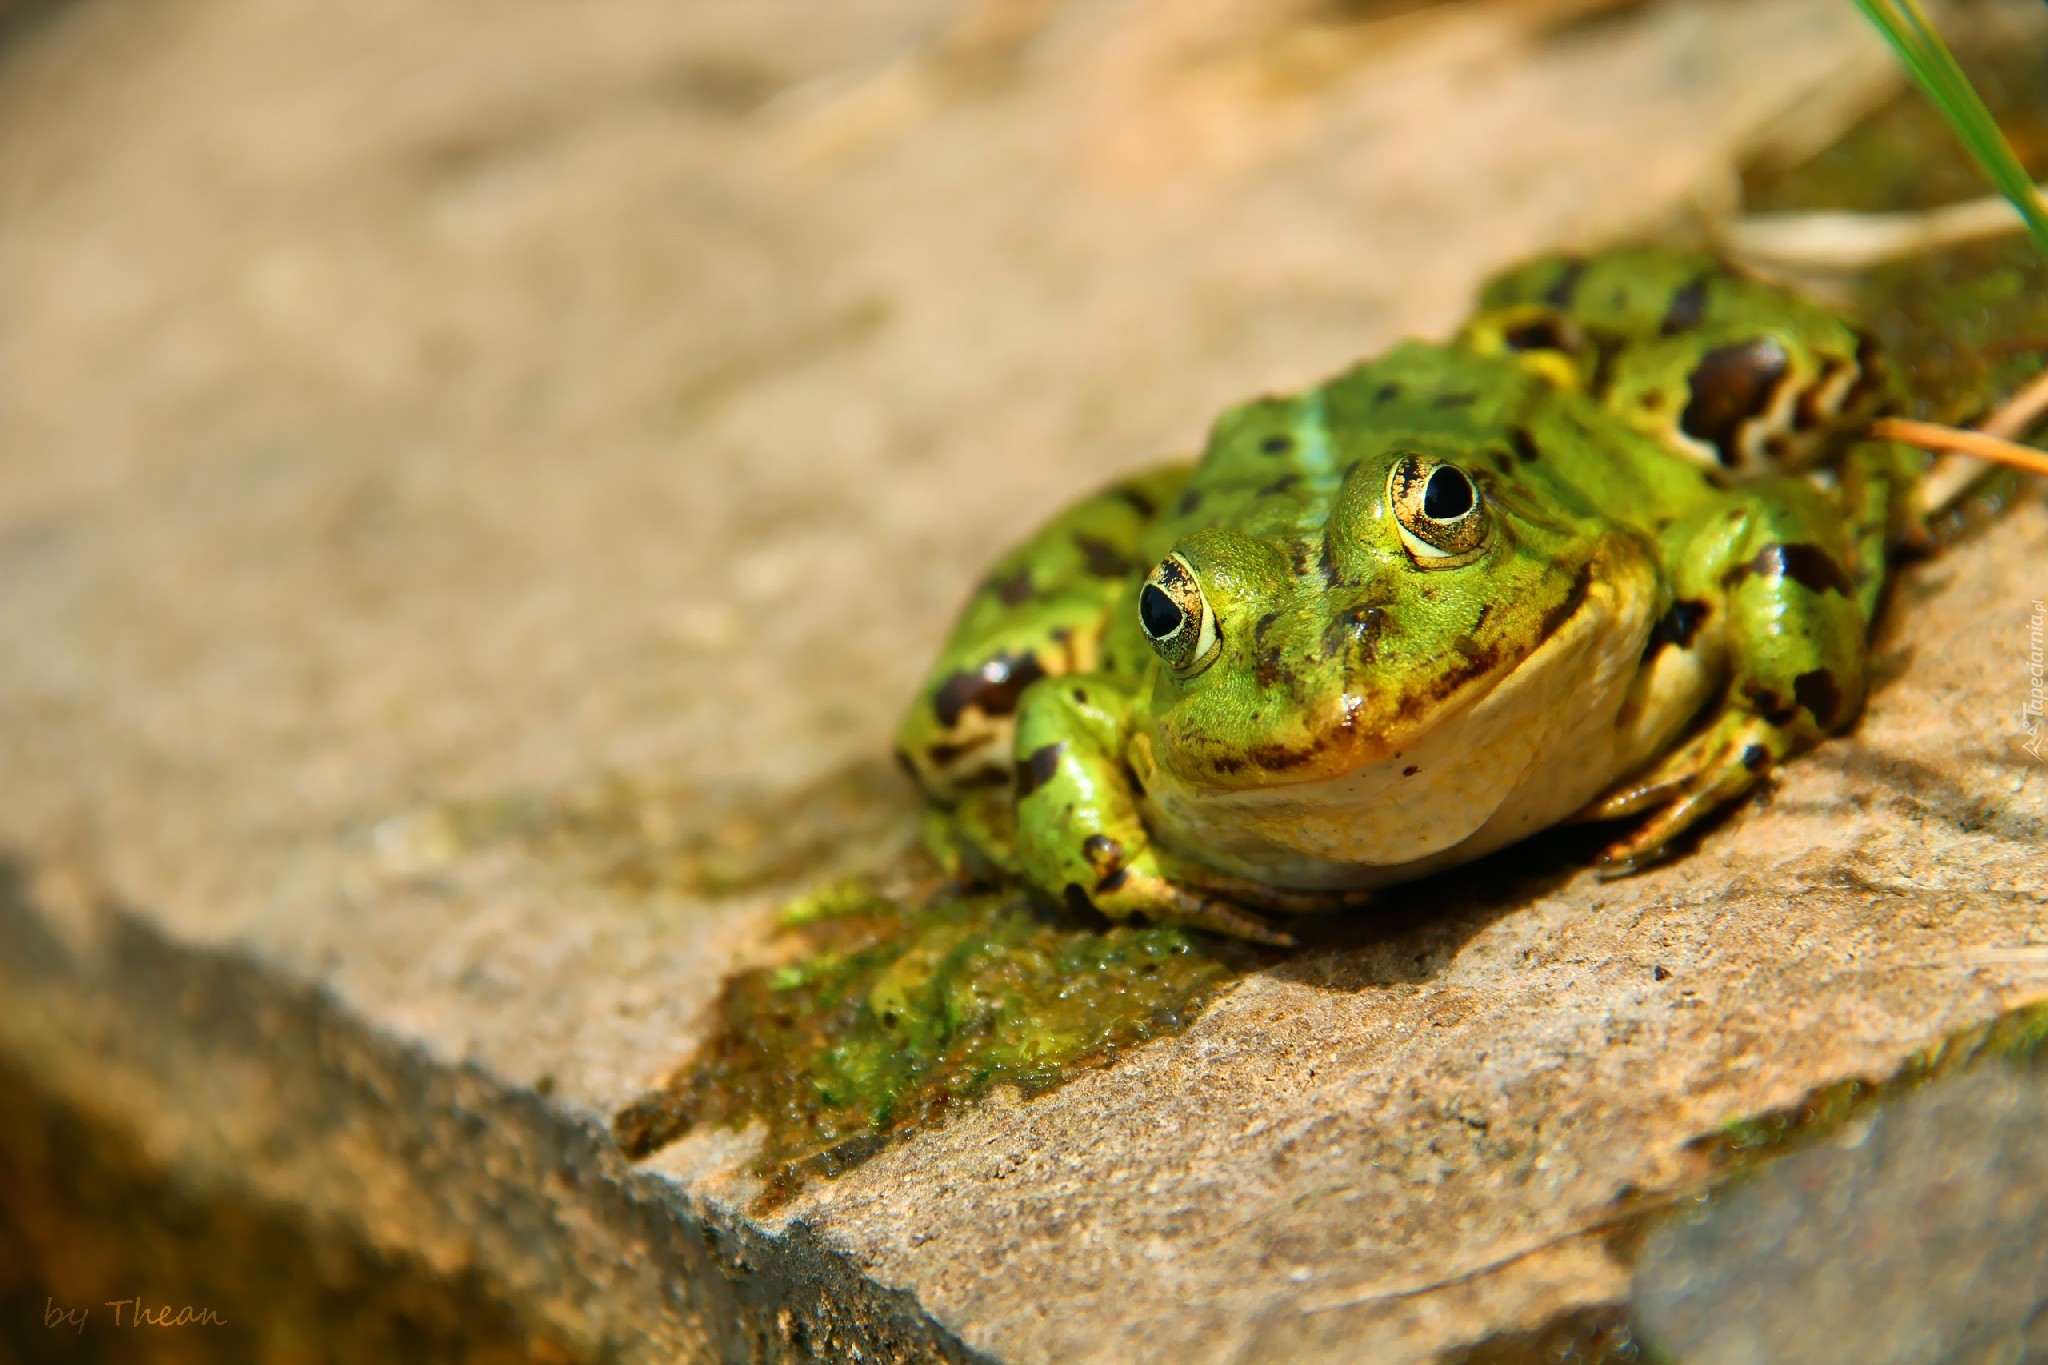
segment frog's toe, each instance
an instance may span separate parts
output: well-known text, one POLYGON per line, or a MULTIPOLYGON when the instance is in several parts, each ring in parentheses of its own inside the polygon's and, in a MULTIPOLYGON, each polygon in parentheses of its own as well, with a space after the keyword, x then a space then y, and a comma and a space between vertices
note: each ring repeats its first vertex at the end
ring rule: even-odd
POLYGON ((1598 867, 1603 878, 1633 874, 1663 859, 1673 841, 1706 818, 1742 799, 1764 782, 1771 769, 1789 753, 1792 739, 1784 730, 1755 715, 1731 714, 1681 751, 1691 770, 1681 778, 1676 764, 1660 768, 1654 784, 1635 784, 1602 802, 1620 815, 1662 805, 1638 830, 1600 856, 1598 867))
POLYGON ((1112 887, 1099 886, 1092 895, 1077 885, 1067 887, 1066 901, 1074 908, 1093 908, 1117 920, 1137 914, 1158 923, 1169 923, 1277 947, 1295 947, 1297 940, 1252 910, 1221 896, 1184 887, 1157 875, 1131 869, 1115 880, 1112 887))

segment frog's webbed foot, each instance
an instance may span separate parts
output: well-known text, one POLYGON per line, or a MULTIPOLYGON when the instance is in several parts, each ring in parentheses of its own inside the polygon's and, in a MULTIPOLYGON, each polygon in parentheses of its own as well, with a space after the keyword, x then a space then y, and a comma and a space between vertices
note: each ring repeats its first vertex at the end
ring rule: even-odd
POLYGON ((1743 799, 1764 783, 1772 769, 1797 747, 1794 735, 1759 715, 1732 708, 1642 777, 1613 791, 1582 814, 1581 819, 1606 820, 1655 811, 1641 827, 1600 855, 1599 867, 1602 877, 1624 876, 1641 870, 1662 859, 1675 839, 1705 819, 1743 799))

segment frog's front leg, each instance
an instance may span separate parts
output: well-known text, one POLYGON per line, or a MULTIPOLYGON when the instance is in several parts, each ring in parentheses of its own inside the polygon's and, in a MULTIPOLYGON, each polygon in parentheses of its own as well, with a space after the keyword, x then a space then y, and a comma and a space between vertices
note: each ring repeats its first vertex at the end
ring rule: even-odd
POLYGON ((1587 813, 1594 818, 1615 818, 1654 809, 1647 823, 1602 857, 1603 868, 1629 872, 1655 861, 1679 834, 1754 790, 1777 764, 1851 722, 1862 705, 1866 673, 1869 594, 1860 581, 1858 529, 1827 496, 1802 480, 1787 478, 1755 484, 1717 500, 1704 520, 1679 529, 1672 546, 1679 568, 1673 576, 1678 599, 1705 604, 1706 616, 1720 615, 1716 637, 1726 656, 1729 684, 1701 731, 1640 777, 1624 785, 1587 813))
POLYGON ((1139 811, 1136 791, 1122 756, 1134 699, 1129 685, 1100 673, 1039 681, 1024 694, 1018 716, 1016 738, 1017 851, 1025 876, 1038 888, 1083 913, 1092 909, 1119 920, 1138 915, 1274 945, 1291 945, 1293 939, 1231 901, 1178 884, 1168 873, 1168 859, 1152 841, 1139 811))

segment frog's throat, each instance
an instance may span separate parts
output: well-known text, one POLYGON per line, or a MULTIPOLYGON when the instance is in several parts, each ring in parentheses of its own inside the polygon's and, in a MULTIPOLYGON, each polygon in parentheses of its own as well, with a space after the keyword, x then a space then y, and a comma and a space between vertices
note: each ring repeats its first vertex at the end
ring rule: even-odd
POLYGON ((1524 655, 1466 683, 1419 725, 1319 751, 1314 766, 1277 773, 1261 785, 1226 788, 1181 780, 1155 762, 1149 743, 1133 743, 1131 765, 1143 788, 1149 822, 1169 846, 1218 871, 1301 888, 1361 887, 1401 880, 1468 860, 1570 817, 1598 795, 1632 761, 1617 722, 1630 693, 1650 626, 1652 595, 1628 575, 1616 583, 1595 576, 1577 606, 1524 655))

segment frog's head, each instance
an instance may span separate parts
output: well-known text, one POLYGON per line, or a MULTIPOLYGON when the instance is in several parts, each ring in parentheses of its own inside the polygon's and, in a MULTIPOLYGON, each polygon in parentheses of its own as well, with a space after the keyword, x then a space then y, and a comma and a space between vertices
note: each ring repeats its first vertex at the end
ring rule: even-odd
POLYGON ((1595 515, 1573 515, 1533 481, 1510 441, 1436 435, 1394 435, 1356 454, 1334 494, 1287 525, 1242 521, 1256 532, 1211 527, 1184 534, 1152 570, 1136 596, 1136 623, 1160 664, 1140 729, 1138 768, 1161 766, 1183 788, 1237 790, 1324 781, 1397 758, 1531 661, 1551 637, 1613 595, 1604 590, 1647 561, 1637 543, 1595 515))

